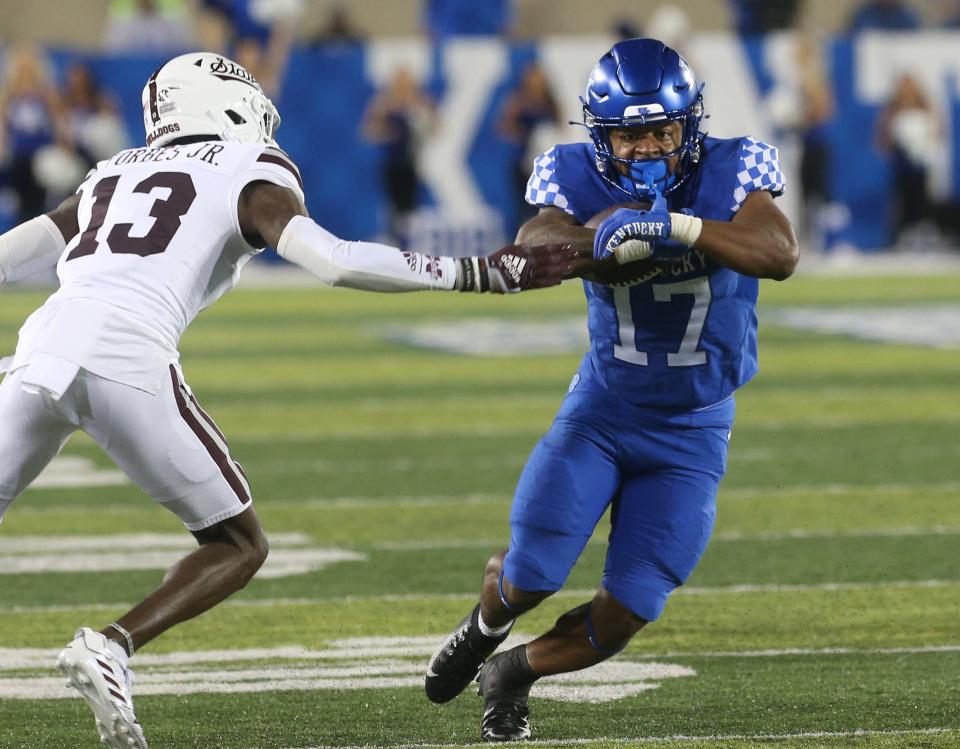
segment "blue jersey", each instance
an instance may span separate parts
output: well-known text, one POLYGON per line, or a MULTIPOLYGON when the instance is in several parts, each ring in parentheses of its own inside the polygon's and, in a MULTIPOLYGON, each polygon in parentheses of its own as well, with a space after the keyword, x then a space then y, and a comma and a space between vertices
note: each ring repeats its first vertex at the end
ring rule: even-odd
MULTIPOLYGON (((588 309, 591 348, 580 366, 580 377, 599 382, 625 399, 644 406, 692 409, 720 402, 753 377, 757 370, 756 304, 759 280, 720 266, 700 252, 693 250, 663 265, 664 272, 647 283, 614 288, 584 280, 588 309)), ((671 212, 687 207, 699 218, 730 222, 750 192, 764 189, 778 196, 785 186, 776 148, 750 137, 723 139, 706 137, 701 145, 701 157, 690 178, 667 198, 671 212)), ((595 165, 594 145, 580 143, 554 146, 537 159, 527 187, 526 201, 537 206, 556 206, 583 224, 604 209, 629 199, 602 179, 595 165)))

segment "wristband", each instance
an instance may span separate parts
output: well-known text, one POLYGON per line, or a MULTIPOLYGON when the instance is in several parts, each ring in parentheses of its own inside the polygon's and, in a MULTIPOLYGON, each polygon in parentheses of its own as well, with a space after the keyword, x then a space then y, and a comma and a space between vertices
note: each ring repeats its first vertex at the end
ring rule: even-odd
POLYGON ((703 223, 701 218, 680 213, 676 213, 670 212, 671 228, 670 239, 692 247, 699 237, 702 231, 703 223))
POLYGON ((468 257, 459 259, 457 269, 457 275, 455 283, 455 289, 464 292, 484 293, 489 291, 489 278, 486 259, 482 257, 468 257))
POLYGON ((614 247, 613 252, 618 264, 622 265, 628 263, 638 260, 649 258, 653 253, 653 247, 650 242, 643 240, 629 239, 614 247))

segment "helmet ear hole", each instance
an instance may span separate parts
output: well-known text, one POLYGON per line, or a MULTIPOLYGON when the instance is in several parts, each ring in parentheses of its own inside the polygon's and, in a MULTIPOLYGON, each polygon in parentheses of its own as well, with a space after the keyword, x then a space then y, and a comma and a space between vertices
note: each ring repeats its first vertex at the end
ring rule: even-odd
POLYGON ((239 125, 246 124, 247 121, 238 113, 231 109, 227 109, 225 113, 235 125, 239 125))

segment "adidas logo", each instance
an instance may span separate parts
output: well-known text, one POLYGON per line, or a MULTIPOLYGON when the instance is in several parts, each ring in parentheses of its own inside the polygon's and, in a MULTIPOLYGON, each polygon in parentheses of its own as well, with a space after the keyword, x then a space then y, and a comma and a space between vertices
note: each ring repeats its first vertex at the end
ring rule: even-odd
POLYGON ((507 271, 511 279, 515 283, 519 283, 524 269, 527 263, 525 258, 515 255, 508 254, 501 258, 502 267, 507 271))

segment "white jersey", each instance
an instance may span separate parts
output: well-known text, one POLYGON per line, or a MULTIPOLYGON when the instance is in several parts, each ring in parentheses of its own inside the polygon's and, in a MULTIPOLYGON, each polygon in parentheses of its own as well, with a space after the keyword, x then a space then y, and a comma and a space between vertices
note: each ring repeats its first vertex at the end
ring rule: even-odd
POLYGON ((61 287, 21 327, 18 347, 11 370, 29 364, 38 354, 56 357, 105 378, 156 394, 167 374, 170 363, 177 360, 179 338, 196 315, 235 285, 243 265, 261 250, 250 245, 241 234, 237 212, 238 199, 244 186, 254 181, 268 181, 291 189, 303 200, 302 184, 296 166, 281 150, 263 145, 206 141, 187 145, 125 150, 98 165, 79 188, 79 234, 68 243, 57 265, 61 287))

